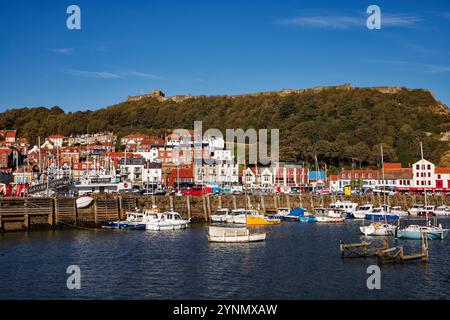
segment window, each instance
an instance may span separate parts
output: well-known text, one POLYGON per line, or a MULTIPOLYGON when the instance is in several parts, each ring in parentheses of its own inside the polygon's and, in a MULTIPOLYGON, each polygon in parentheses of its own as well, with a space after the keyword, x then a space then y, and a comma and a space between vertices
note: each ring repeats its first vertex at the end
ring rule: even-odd
POLYGON ((429 163, 427 166, 428 171, 429 170, 431 170, 431 165, 429 163))
POLYGON ((418 166, 420 165, 416 165, 416 170, 419 170, 420 167, 418 166))

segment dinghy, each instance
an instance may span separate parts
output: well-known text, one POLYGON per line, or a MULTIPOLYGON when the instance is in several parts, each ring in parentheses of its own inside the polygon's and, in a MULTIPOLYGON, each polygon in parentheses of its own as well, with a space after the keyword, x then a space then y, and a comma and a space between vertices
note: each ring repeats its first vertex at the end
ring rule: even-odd
POLYGON ((89 196, 85 196, 77 199, 76 202, 77 208, 84 208, 88 207, 93 201, 95 199, 89 196))

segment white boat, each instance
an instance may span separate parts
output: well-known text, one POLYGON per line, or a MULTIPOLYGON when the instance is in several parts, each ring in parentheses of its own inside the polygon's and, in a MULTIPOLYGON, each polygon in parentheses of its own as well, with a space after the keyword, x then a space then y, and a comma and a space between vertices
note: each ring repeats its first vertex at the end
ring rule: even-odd
POLYGON ((246 224, 246 210, 241 208, 242 209, 236 209, 232 210, 228 216, 226 218, 226 222, 229 223, 242 224, 246 224))
POLYGON ((419 211, 423 209, 424 207, 424 205, 420 204, 414 204, 408 211, 408 213, 412 216, 418 216, 419 211))
POLYGON ((421 216, 434 216, 435 206, 429 205, 425 206, 422 209, 418 210, 418 215, 421 216))
POLYGON ((371 213, 373 209, 373 205, 371 204, 365 204, 357 207, 355 211, 353 213, 353 217, 356 219, 365 219, 366 215, 371 213))
POLYGON ((353 214, 356 210, 358 206, 358 203, 356 203, 348 201, 335 201, 337 202, 331 204, 330 207, 332 209, 341 211, 345 213, 348 218, 354 218, 354 216, 353 214))
POLYGON ((94 200, 95 199, 89 196, 85 196, 77 199, 76 202, 77 208, 85 208, 89 206, 94 200))
POLYGON ((208 241, 212 242, 233 243, 251 242, 264 241, 266 237, 266 233, 255 233, 251 234, 248 228, 242 227, 218 227, 210 226, 208 232, 208 241))
POLYGON ((377 223, 373 223, 368 226, 361 226, 360 229, 361 233, 367 236, 392 236, 395 234, 396 226, 389 224, 375 222, 377 223))
POLYGON ((439 216, 450 216, 450 207, 445 205, 443 205, 438 207, 433 211, 434 215, 439 216))
POLYGON ((401 217, 398 213, 392 212, 389 211, 389 207, 387 205, 383 205, 382 207, 373 208, 372 212, 368 213, 366 213, 365 218, 369 220, 387 220, 385 219, 393 220, 397 220, 401 217))
POLYGON ((315 216, 316 220, 316 222, 321 223, 343 223, 345 220, 345 218, 330 217, 324 216, 315 216))
POLYGON ((402 210, 401 206, 393 206, 388 208, 388 211, 391 213, 399 215, 401 217, 405 217, 409 215, 407 211, 402 210))
POLYGON ((334 210, 326 208, 316 208, 315 210, 314 208, 315 214, 316 222, 321 223, 341 223, 345 221, 345 219, 342 215, 341 212, 334 210))
POLYGON ((156 231, 165 230, 175 230, 182 229, 186 229, 191 220, 184 220, 179 213, 172 211, 168 212, 160 213, 150 213, 149 216, 150 219, 146 220, 146 230, 152 230, 156 231))
POLYGON ((277 213, 273 216, 276 218, 284 219, 287 215, 289 215, 291 211, 290 212, 289 208, 278 208, 277 213))
POLYGON ((442 225, 436 226, 429 225, 427 226, 414 225, 410 225, 405 228, 400 228, 396 229, 396 237, 400 239, 421 240, 422 236, 426 236, 428 240, 442 240, 446 238, 448 234, 449 230, 442 227, 442 225))
POLYGON ((211 223, 212 222, 218 223, 222 222, 226 222, 227 218, 229 214, 229 209, 225 208, 221 208, 221 209, 216 210, 215 214, 210 216, 211 223))

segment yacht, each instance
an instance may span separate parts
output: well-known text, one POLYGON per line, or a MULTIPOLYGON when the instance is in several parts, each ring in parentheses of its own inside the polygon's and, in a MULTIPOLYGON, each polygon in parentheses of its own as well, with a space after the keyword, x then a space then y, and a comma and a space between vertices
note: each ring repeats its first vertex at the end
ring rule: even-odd
POLYGON ((373 210, 373 205, 371 204, 363 204, 365 205, 358 206, 354 212, 353 213, 353 217, 356 219, 365 219, 366 215, 366 214, 370 214, 373 210))
POLYGON ((412 216, 418 216, 419 211, 423 209, 424 207, 424 205, 422 204, 414 204, 408 211, 408 213, 412 216))
POLYGON ((172 211, 162 213, 151 213, 149 217, 150 219, 146 220, 146 230, 152 230, 156 231, 167 230, 175 230, 188 228, 187 227, 190 222, 190 220, 184 220, 178 212, 172 211))
POLYGON ((390 212, 388 208, 390 208, 387 206, 381 206, 383 207, 378 207, 373 209, 372 212, 369 213, 365 215, 366 219, 373 220, 396 220, 400 218, 400 214, 394 212, 390 212))
POLYGON ((330 206, 330 209, 343 211, 346 214, 347 218, 354 218, 353 212, 355 211, 358 206, 358 203, 356 203, 348 201, 338 201, 334 203, 333 202, 330 206))
POLYGON ((237 209, 231 210, 230 214, 226 217, 226 222, 229 223, 242 224, 246 224, 246 213, 245 209, 239 208, 241 209, 237 209))
POLYGON ((425 206, 421 209, 418 211, 418 215, 421 216, 434 216, 435 206, 432 206, 428 205, 426 206, 425 206))
POLYGON ((383 223, 382 223, 377 222, 373 223, 368 226, 361 226, 360 229, 361 233, 367 236, 393 236, 395 233, 396 228, 394 225, 383 223))
POLYGON ((445 205, 443 205, 438 207, 433 211, 433 212, 435 216, 450 216, 450 207, 445 205))
POLYGON ((221 208, 221 209, 216 210, 215 214, 210 216, 210 218, 211 222, 216 223, 226 222, 227 218, 229 214, 229 209, 225 208, 221 208))

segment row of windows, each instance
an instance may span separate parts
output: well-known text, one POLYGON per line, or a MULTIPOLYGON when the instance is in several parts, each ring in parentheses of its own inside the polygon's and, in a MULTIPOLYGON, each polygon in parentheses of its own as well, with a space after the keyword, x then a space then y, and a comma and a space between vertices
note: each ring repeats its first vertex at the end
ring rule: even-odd
MULTIPOLYGON (((427 175, 425 172, 421 172, 420 175, 420 177, 426 177, 427 175)), ((428 177, 431 177, 431 173, 429 172, 428 171, 428 177)), ((416 177, 419 177, 419 172, 417 172, 416 175, 416 177)))
POLYGON ((416 170, 423 170, 428 169, 426 170, 431 170, 431 166, 430 164, 426 165, 421 165, 417 164, 416 166, 416 170))
MULTIPOLYGON (((349 175, 343 174, 342 175, 342 179, 346 179, 346 178, 350 179, 352 178, 352 174, 347 174, 349 175)), ((355 179, 359 179, 359 174, 357 173, 355 173, 354 176, 355 179)), ((374 176, 370 173, 368 175, 367 173, 367 178, 370 179, 374 176)), ((366 178, 366 174, 361 174, 361 179, 365 179, 366 178)))

